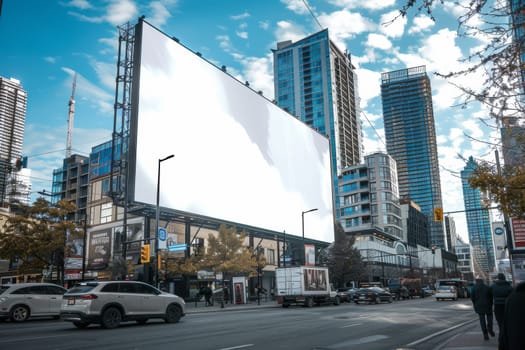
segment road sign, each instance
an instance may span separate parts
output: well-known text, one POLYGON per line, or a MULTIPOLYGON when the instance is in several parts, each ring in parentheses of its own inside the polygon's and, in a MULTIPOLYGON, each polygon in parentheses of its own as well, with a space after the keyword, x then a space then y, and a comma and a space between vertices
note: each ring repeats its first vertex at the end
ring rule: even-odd
POLYGON ((168 251, 182 251, 187 249, 187 245, 185 244, 176 244, 168 246, 168 251))
POLYGON ((160 250, 166 249, 167 231, 165 228, 159 227, 158 230, 158 246, 160 250))

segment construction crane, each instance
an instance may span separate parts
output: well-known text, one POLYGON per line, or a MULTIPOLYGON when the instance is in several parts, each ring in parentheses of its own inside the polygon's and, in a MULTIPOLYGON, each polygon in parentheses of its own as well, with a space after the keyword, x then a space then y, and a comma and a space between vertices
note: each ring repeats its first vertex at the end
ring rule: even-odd
POLYGON ((72 137, 74 120, 75 108, 75 100, 74 98, 76 86, 77 73, 75 72, 73 79, 72 89, 72 93, 69 102, 68 126, 67 134, 66 153, 66 158, 69 158, 71 156, 72 146, 72 137))

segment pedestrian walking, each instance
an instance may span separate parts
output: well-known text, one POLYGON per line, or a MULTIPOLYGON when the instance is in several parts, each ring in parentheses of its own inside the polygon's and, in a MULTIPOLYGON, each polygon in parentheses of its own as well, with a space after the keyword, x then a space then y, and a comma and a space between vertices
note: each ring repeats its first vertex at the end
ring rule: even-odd
POLYGON ((483 332, 484 340, 489 340, 489 334, 494 337, 495 335, 493 328, 493 313, 492 309, 493 305, 493 296, 491 287, 486 285, 482 278, 477 278, 474 286, 472 291, 471 298, 474 308, 474 310, 478 315, 482 332, 483 332))
POLYGON ((497 278, 494 282, 492 286, 493 299, 494 307, 494 315, 498 324, 499 334, 501 334, 503 318, 504 314, 505 307, 505 303, 508 296, 512 291, 512 287, 510 283, 506 279, 504 273, 498 273, 497 278))
POLYGON ((504 314, 502 328, 499 340, 498 350, 521 350, 525 349, 525 333, 524 329, 525 321, 525 282, 520 282, 507 298, 504 314))

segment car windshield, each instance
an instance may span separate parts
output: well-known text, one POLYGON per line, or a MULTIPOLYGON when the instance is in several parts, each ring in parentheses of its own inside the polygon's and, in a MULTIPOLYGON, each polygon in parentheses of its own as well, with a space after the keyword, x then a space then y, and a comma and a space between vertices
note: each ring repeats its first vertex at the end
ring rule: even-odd
POLYGON ((383 292, 384 290, 382 288, 376 287, 370 287, 372 288, 368 288, 372 291, 379 292, 383 292))

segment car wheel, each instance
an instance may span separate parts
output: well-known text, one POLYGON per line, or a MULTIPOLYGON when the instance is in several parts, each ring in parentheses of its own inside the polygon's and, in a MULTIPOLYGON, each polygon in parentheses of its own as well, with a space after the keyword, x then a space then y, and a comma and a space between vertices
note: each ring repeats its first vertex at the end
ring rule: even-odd
POLYGON ((170 304, 167 309, 166 312, 165 322, 168 323, 177 323, 180 319, 182 315, 182 311, 180 307, 174 304, 170 304))
POLYGON ((283 303, 282 306, 284 308, 288 308, 289 306, 289 304, 283 303))
POLYGON ((359 304, 359 300, 358 302, 356 299, 355 304, 359 304))
POLYGON ((382 303, 381 302, 381 300, 379 296, 378 295, 375 299, 375 303, 378 304, 382 303))
POLYGON ((86 322, 78 321, 76 321, 72 323, 78 328, 81 329, 83 329, 89 326, 90 323, 86 322))
POLYGON ((393 299, 391 295, 388 300, 389 303, 392 303, 393 301, 393 299))
POLYGON ((14 322, 22 322, 26 321, 29 317, 30 313, 30 311, 28 307, 23 305, 15 305, 11 310, 10 315, 10 319, 14 322))
POLYGON ((311 308, 309 307, 313 307, 314 301, 313 303, 313 298, 306 298, 305 302, 305 306, 311 308))
POLYGON ((108 307, 103 313, 101 320, 101 324, 103 328, 110 329, 117 328, 122 320, 122 315, 120 311, 120 310, 115 307, 108 307))
POLYGON ((137 323, 142 325, 147 323, 148 319, 140 319, 136 320, 137 323))
POLYGON ((341 301, 339 297, 336 297, 334 303, 334 305, 340 305, 341 301))

